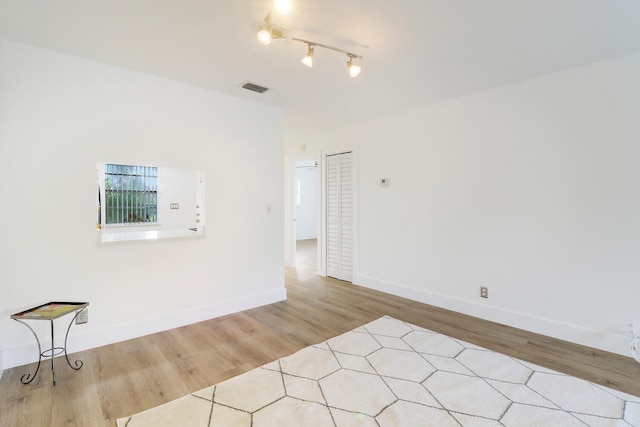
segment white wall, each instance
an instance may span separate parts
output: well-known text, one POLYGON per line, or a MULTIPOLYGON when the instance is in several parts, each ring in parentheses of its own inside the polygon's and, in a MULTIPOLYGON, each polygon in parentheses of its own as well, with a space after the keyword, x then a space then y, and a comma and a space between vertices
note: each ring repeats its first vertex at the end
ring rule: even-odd
MULTIPOLYGON (((2 164, 2 160, 5 156, 3 148, 4 146, 2 138, 3 138, 3 134, 2 130, 3 126, 3 118, 0 113, 0 167, 2 164)), ((3 340, 3 328, 0 328, 0 380, 2 377, 4 364, 3 361, 3 348, 2 344, 3 340)), ((0 81, 2 81, 2 77, 3 71, 2 63, 3 51, 2 35, 0 32, 0 81)), ((0 194, 4 194, 4 180, 0 179, 0 194)), ((0 283, 0 300, 4 298, 5 292, 0 283)), ((0 83, 0 107, 3 101, 2 91, 2 86, 0 83)), ((0 268, 2 265, 2 260, 0 257, 0 268)))
POLYGON ((9 319, 10 314, 50 300, 90 301, 88 324, 72 328, 69 345, 72 351, 117 341, 284 299, 283 246, 283 156, 284 124, 283 111, 150 76, 46 51, 4 40, 0 65, 0 154, 0 329, 5 368, 33 361, 37 350, 27 328, 9 319), (205 170, 206 177, 207 235, 204 239, 96 246, 95 207, 95 163, 103 161, 149 164, 205 170), (267 215, 266 204, 273 206, 267 215))
MULTIPOLYGON (((638 54, 475 94, 313 136, 305 139, 306 149, 318 151, 332 147, 359 141, 359 204, 356 283, 488 319, 626 355, 631 336, 628 324, 637 319, 640 296, 640 201, 637 188, 640 181, 640 58, 638 54), (489 286, 489 299, 479 298, 479 287, 489 286), (390 178, 390 187, 380 187, 379 178, 390 178)), ((287 141, 287 157, 296 157, 300 141, 287 141)))

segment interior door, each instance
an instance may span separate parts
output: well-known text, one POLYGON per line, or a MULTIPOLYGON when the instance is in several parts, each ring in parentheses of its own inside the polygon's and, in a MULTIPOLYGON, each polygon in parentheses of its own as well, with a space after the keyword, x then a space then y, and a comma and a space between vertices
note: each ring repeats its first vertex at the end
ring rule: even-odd
POLYGON ((351 282, 353 275, 353 165, 353 156, 351 152, 326 156, 326 163, 327 227, 326 245, 327 255, 327 276, 351 282))

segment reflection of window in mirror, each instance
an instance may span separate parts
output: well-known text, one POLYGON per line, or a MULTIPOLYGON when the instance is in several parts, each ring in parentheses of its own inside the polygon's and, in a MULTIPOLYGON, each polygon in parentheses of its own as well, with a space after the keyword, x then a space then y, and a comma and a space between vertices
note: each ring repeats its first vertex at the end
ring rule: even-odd
POLYGON ((97 217, 98 243, 106 243, 137 240, 148 240, 204 236, 205 225, 204 172, 199 170, 126 164, 102 163, 97 165, 97 217))
POLYGON ((157 208, 158 200, 157 167, 145 166, 105 164, 105 180, 104 184, 105 192, 105 225, 116 224, 140 224, 145 223, 154 224, 158 222, 157 208))

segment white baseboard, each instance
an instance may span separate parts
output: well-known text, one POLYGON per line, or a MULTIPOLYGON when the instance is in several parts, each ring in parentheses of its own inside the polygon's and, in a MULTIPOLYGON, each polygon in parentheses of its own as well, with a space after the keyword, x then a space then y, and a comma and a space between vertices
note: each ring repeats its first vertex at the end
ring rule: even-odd
MULTIPOLYGON (((167 314, 109 326, 101 329, 87 329, 83 331, 81 326, 72 328, 69 337, 67 350, 69 354, 155 333, 246 310, 281 301, 286 300, 286 289, 283 287, 244 297, 201 306, 197 308, 167 314)), ((32 343, 0 349, 0 370, 37 362, 37 346, 34 339, 32 343)), ((41 343, 43 349, 50 345, 50 340, 43 339, 41 343)), ((60 338, 56 335, 56 345, 60 338)))
POLYGON ((359 275, 353 279, 355 284, 427 304, 532 332, 566 341, 631 357, 629 352, 630 336, 621 335, 625 333, 621 324, 621 331, 611 332, 594 330, 545 318, 538 317, 485 304, 426 291, 395 283, 383 281, 359 275))

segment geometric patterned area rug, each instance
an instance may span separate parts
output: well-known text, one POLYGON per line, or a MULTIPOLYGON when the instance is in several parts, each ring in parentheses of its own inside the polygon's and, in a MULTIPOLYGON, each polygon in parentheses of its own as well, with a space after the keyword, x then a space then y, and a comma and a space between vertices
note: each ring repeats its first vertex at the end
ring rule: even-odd
POLYGON ((368 324, 319 344, 308 347, 292 355, 168 403, 117 421, 119 427, 183 426, 198 427, 397 427, 432 426, 436 427, 583 426, 640 426, 640 398, 619 392, 525 362, 385 316, 368 324))

